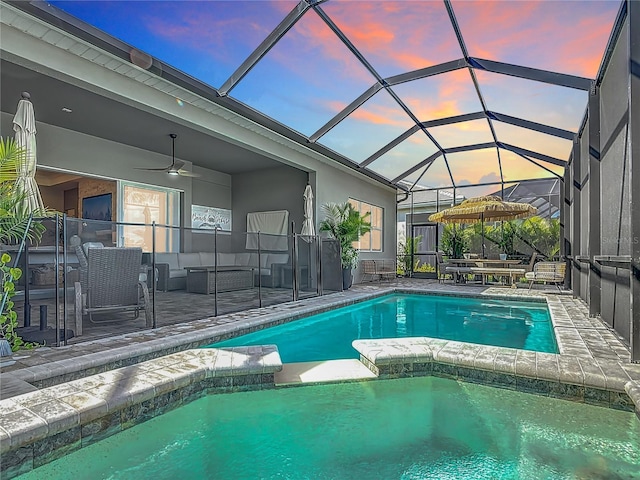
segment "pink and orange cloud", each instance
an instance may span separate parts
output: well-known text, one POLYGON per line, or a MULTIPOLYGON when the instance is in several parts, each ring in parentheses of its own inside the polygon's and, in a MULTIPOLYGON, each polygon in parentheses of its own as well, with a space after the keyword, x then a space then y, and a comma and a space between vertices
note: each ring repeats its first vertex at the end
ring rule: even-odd
POLYGON ((605 48, 620 2, 608 1, 589 1, 585 2, 530 0, 514 2, 498 1, 462 1, 454 0, 452 5, 471 56, 594 78, 605 48))

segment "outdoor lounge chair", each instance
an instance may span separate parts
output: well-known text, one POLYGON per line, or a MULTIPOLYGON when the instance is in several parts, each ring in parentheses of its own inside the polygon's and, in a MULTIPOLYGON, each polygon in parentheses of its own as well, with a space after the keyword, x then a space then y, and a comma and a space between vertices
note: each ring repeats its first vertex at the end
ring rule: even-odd
POLYGON ((101 314, 133 311, 134 319, 138 317, 141 309, 145 311, 146 326, 151 328, 152 324, 151 306, 148 289, 146 283, 140 280, 140 272, 142 256, 142 250, 138 248, 104 247, 100 248, 88 248, 85 256, 82 247, 77 247, 76 251, 78 255, 80 264, 80 281, 75 283, 75 310, 76 336, 82 335, 82 318, 87 315, 89 320, 95 323, 127 320, 127 318, 113 318, 98 320, 93 317, 97 314, 101 314))
POLYGON ((532 272, 527 272, 524 277, 530 282, 529 289, 530 290, 534 282, 554 283, 560 291, 560 284, 563 284, 565 280, 566 267, 566 263, 562 262, 540 262, 535 264, 532 272))
POLYGON ((371 281, 376 280, 380 281, 384 278, 388 280, 395 278, 397 273, 395 261, 382 259, 383 260, 362 260, 361 263, 363 270, 362 279, 363 283, 366 276, 371 276, 371 281))

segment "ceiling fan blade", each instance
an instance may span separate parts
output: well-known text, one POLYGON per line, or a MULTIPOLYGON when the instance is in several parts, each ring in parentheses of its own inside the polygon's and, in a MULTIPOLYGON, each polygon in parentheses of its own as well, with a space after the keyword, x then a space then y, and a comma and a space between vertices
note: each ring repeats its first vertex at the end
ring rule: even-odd
POLYGON ((135 167, 133 168, 139 170, 152 171, 167 171, 172 167, 170 166, 162 168, 149 168, 135 167))
POLYGON ((184 167, 185 163, 184 161, 179 160, 175 160, 173 165, 171 166, 171 170, 174 171, 179 171, 184 167))
POLYGON ((181 170, 178 170, 178 175, 186 177, 199 177, 202 175, 186 170, 181 170))

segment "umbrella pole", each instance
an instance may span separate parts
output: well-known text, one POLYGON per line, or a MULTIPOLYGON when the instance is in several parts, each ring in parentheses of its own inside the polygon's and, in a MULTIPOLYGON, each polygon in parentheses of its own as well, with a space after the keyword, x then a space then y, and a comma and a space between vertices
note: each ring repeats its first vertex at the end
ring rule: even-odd
POLYGON ((484 222, 484 215, 485 214, 481 213, 481 223, 482 243, 482 258, 485 259, 485 241, 484 222))

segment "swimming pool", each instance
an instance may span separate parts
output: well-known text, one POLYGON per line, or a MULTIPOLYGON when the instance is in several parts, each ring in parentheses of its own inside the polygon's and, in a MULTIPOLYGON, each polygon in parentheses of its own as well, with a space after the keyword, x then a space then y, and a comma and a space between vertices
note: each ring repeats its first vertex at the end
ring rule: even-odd
POLYGON ((283 362, 287 363, 336 359, 359 358, 358 354, 352 347, 352 341, 356 339, 411 337, 423 336, 551 353, 558 353, 547 304, 540 302, 520 301, 438 295, 392 294, 266 329, 211 345, 215 347, 276 344, 283 362))
POLYGON ((631 413, 434 377, 417 378, 267 390, 207 396, 75 452, 22 476, 21 480, 48 479, 164 479, 187 478, 231 479, 278 478, 305 479, 449 479, 542 478, 565 479, 588 478, 640 479, 640 423, 631 413))

